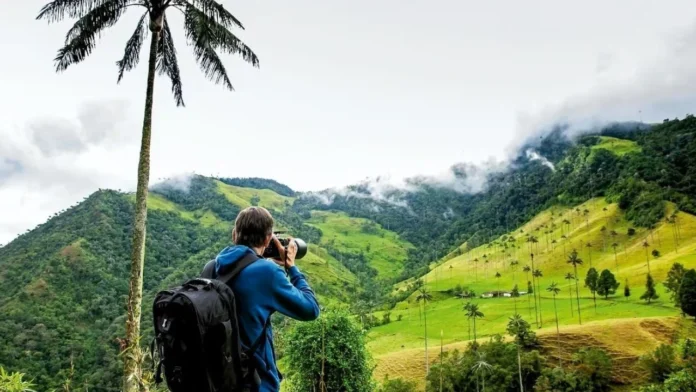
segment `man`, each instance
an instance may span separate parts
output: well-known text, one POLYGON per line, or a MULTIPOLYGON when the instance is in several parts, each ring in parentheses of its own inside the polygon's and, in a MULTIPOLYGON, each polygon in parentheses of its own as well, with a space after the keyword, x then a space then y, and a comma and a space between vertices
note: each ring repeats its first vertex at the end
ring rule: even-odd
POLYGON ((238 214, 233 232, 233 245, 222 250, 216 258, 215 265, 216 276, 223 274, 251 251, 261 258, 243 269, 234 281, 228 283, 234 292, 242 344, 246 350, 260 338, 258 347, 253 354, 252 364, 262 380, 258 392, 275 392, 280 390, 281 376, 276 365, 272 330, 270 324, 270 316, 276 312, 301 321, 311 321, 319 316, 319 305, 314 293, 294 263, 298 245, 291 240, 286 250, 273 235, 274 220, 266 209, 259 207, 249 207, 238 214), (268 260, 261 257, 272 240, 280 251, 280 260, 268 260))

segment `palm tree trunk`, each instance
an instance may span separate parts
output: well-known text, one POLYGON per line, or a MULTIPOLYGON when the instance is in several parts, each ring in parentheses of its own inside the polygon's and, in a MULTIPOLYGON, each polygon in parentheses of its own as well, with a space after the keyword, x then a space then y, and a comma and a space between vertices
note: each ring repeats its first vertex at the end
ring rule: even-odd
POLYGON ((559 365, 562 369, 561 352, 561 344, 559 327, 559 323, 557 310, 556 301, 556 296, 555 293, 553 297, 555 314, 557 330, 558 345, 559 365))
POLYGON ((159 32, 152 32, 148 69, 148 74, 143 127, 139 162, 131 256, 131 268, 127 315, 125 346, 123 351, 124 365, 124 392, 136 392, 140 391, 141 370, 138 352, 139 348, 141 308, 142 301, 143 273, 145 251, 148 189, 150 170, 150 154, 152 115, 156 62, 157 48, 160 35, 159 32))
POLYGON ((427 328, 427 303, 428 302, 424 301, 424 327, 425 347, 425 351, 426 371, 426 375, 429 374, 429 370, 428 349, 427 328))
POLYGON ((581 318, 581 314, 579 296, 579 288, 577 274, 577 266, 574 265, 575 278, 576 282, 576 291, 577 307, 579 319, 579 324, 581 325, 582 323, 581 318))
POLYGON ((473 317, 474 334, 474 342, 476 343, 477 338, 476 327, 476 321, 475 323, 476 317, 473 317))
POLYGON ((540 282, 538 278, 537 279, 538 290, 539 295, 538 293, 539 300, 538 298, 539 304, 539 328, 541 328, 543 324, 542 313, 541 295, 540 286, 540 282))
POLYGON ((572 282, 569 286, 569 296, 571 308, 571 317, 573 317, 574 316, 573 311, 572 291, 572 282))
POLYGON ((523 382, 521 366, 521 360, 519 343, 518 341, 517 346, 518 368, 519 377, 520 391, 520 392, 524 392, 523 386, 523 382))

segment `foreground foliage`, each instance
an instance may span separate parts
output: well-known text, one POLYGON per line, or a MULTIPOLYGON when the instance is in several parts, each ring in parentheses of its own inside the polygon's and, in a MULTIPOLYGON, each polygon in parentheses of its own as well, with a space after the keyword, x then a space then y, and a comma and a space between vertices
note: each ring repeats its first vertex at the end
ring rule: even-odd
POLYGON ((373 390, 375 386, 372 377, 371 359, 365 347, 364 338, 359 328, 348 314, 338 311, 327 311, 318 320, 306 323, 297 323, 287 336, 285 354, 289 369, 288 374, 288 390, 297 392, 312 391, 366 392, 373 390))

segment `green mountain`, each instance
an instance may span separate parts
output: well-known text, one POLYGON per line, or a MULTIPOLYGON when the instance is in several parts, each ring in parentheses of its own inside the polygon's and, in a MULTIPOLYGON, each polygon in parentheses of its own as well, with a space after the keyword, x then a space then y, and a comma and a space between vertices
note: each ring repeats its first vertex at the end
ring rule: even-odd
MULTIPOLYGON (((206 261, 229 243, 232 222, 241 208, 258 204, 271 209, 279 227, 311 243, 309 254, 298 263, 326 306, 347 306, 356 313, 391 310, 405 317, 412 304, 413 278, 423 276, 447 310, 448 291, 465 282, 479 290, 494 290, 493 282, 477 275, 482 271, 471 265, 471 255, 483 252, 503 264, 503 237, 519 246, 522 240, 517 230, 536 230, 540 214, 572 214, 570 208, 606 205, 625 228, 636 227, 640 236, 655 228, 664 238, 664 219, 677 210, 682 214, 694 214, 696 166, 696 118, 688 117, 651 126, 618 124, 570 141, 561 126, 539 140, 525 146, 507 169, 486 173, 486 187, 480 192, 466 193, 457 185, 473 181, 472 168, 462 165, 451 168, 455 184, 441 184, 426 178, 409 179, 408 187, 390 187, 377 195, 369 183, 354 185, 342 190, 302 194, 272 180, 194 177, 153 185, 149 201, 148 238, 145 266, 144 303, 147 307, 157 291, 197 275, 206 261), (474 283, 470 283, 472 266, 475 270, 474 283), (482 250, 493 245, 494 251, 482 250)), ((0 366, 33 377, 40 390, 60 387, 74 365, 73 385, 94 391, 111 391, 120 384, 119 339, 123 334, 127 286, 133 195, 102 189, 81 202, 0 249, 0 366)), ((376 328, 372 348, 378 354, 391 353, 417 344, 414 326, 396 322, 376 328)), ((602 214, 594 207, 587 207, 594 231, 602 214)), ((443 320, 452 324, 461 311, 454 304, 443 320)), ((543 224, 556 226, 548 237, 558 236, 558 217, 543 224)), ((609 263, 612 255, 604 249, 597 262, 609 263)), ((150 328, 149 308, 143 311, 143 325, 150 328)), ((511 285, 507 270, 499 284, 511 285)), ((149 330, 144 332, 143 341, 149 340, 149 330)))

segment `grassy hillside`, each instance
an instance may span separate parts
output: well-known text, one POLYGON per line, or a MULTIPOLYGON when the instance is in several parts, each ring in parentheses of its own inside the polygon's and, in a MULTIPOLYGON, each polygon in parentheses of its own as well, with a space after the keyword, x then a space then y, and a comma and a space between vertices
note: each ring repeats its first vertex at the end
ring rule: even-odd
MULTIPOLYGON (((609 204, 599 199, 594 199, 575 208, 552 208, 541 213, 522 227, 488 244, 466 251, 461 255, 440 263, 421 279, 434 298, 427 306, 427 321, 428 337, 432 345, 439 341, 441 330, 446 344, 470 340, 469 324, 462 309, 465 300, 455 298, 450 291, 458 285, 473 290, 478 294, 494 290, 511 290, 516 283, 521 291, 526 291, 526 274, 521 270, 524 265, 531 265, 530 246, 526 235, 535 235, 539 241, 534 247, 534 266, 544 274, 539 280, 541 318, 539 327, 555 329, 555 314, 553 297, 545 289, 554 281, 562 290, 556 301, 559 325, 566 326, 579 324, 574 282, 563 278, 574 270, 566 263, 567 255, 573 248, 577 248, 584 263, 578 270, 582 324, 595 321, 626 318, 674 316, 678 313, 661 283, 657 288, 660 298, 649 305, 639 299, 644 290, 647 268, 646 251, 642 244, 648 242, 648 254, 655 248, 662 252, 658 259, 649 254, 651 272, 657 282, 662 282, 673 262, 680 262, 688 268, 696 268, 696 217, 681 212, 678 216, 680 236, 678 250, 675 235, 676 225, 663 222, 651 232, 641 228, 632 236, 626 235, 630 225, 615 204, 609 204), (597 270, 610 269, 621 284, 616 294, 606 299, 598 297, 596 311, 589 289, 585 288, 583 282, 591 263, 597 270), (627 299, 623 297, 623 288, 627 279, 631 290, 631 296, 627 299), (512 260, 520 261, 516 269, 510 266, 512 260), (613 243, 618 244, 615 258, 613 243), (568 240, 562 240, 561 235, 566 235, 568 240), (497 271, 502 277, 495 278, 497 271)), ((402 319, 370 330, 369 348, 377 356, 423 347, 425 326, 421 307, 416 303, 414 294, 391 310, 391 320, 402 319)), ((479 338, 504 332, 508 317, 517 312, 535 325, 534 296, 524 295, 518 298, 474 299, 486 317, 477 321, 477 334, 479 338)), ((395 290, 405 290, 406 282, 396 285, 395 290)))
POLYGON ((230 203, 234 204, 241 208, 245 208, 254 205, 258 205, 273 210, 282 211, 294 202, 294 198, 281 195, 269 189, 259 189, 245 188, 226 184, 220 181, 215 181, 217 186, 218 191, 224 195, 230 203))
POLYGON ((621 156, 629 153, 640 152, 641 150, 640 146, 634 141, 607 136, 598 136, 599 142, 591 147, 594 150, 601 149, 605 149, 610 151, 619 156, 621 156))
MULTIPOLYGON (((676 317, 635 317, 637 318, 593 321, 579 325, 560 326, 561 345, 560 356, 563 363, 568 363, 572 355, 582 348, 591 347, 599 347, 608 352, 614 362, 611 377, 615 384, 635 385, 645 380, 646 374, 638 361, 640 356, 654 349, 661 344, 672 344, 676 338, 693 337, 696 331, 692 321, 676 317)), ((382 380, 386 375, 390 378, 400 377, 416 381, 421 389, 424 387, 425 371, 425 357, 423 347, 403 350, 376 356, 375 379, 382 380)), ((545 328, 537 332, 541 345, 541 352, 554 364, 559 357, 557 334, 555 328, 545 328)), ((439 339, 432 341, 428 351, 431 365, 437 362, 440 351, 439 339)), ((469 342, 444 343, 443 351, 466 350, 469 342)), ((634 390, 629 387, 624 390, 634 390)))
MULTIPOLYGON (((169 200, 157 193, 151 192, 148 195, 148 209, 151 210, 170 212, 177 214, 181 217, 190 221, 195 221, 207 227, 216 226, 223 228, 228 227, 229 223, 224 222, 211 211, 207 209, 202 209, 194 211, 189 211, 169 200)), ((127 197, 131 202, 135 202, 135 194, 129 194, 127 197)))
POLYGON ((402 272, 403 264, 407 257, 407 251, 413 246, 394 233, 383 228, 377 224, 366 219, 350 217, 343 213, 320 211, 314 211, 307 223, 318 228, 322 231, 321 245, 341 250, 342 252, 359 253, 365 254, 369 263, 377 272, 379 278, 392 278, 397 276, 402 272))

